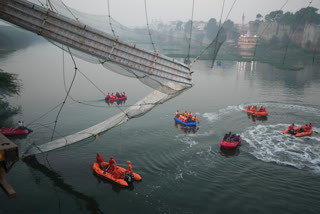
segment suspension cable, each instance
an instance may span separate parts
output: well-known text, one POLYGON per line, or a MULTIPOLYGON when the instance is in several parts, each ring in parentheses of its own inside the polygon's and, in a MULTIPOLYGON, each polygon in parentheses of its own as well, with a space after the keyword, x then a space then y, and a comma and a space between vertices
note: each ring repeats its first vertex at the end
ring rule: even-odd
MULTIPOLYGON (((287 43, 284 56, 282 62, 282 64, 284 64, 286 57, 288 49, 291 39, 296 31, 299 25, 303 19, 303 18, 306 14, 306 10, 304 14, 301 14, 301 16, 299 20, 299 23, 297 23, 296 22, 295 27, 293 31, 290 35, 289 39, 287 43)), ((308 5, 307 8, 309 8, 313 1, 314 0, 311 0, 308 5)))
MULTIPOLYGON (((259 40, 260 40, 260 39, 259 35, 255 46, 255 47, 253 55, 253 61, 255 61, 256 52, 259 40)), ((265 28, 263 30, 261 34, 262 36, 263 34, 267 28, 268 28, 271 23, 270 21, 265 28)), ((289 0, 286 0, 286 1, 281 7, 279 10, 281 10, 285 7, 289 0)))
POLYGON ((68 46, 68 50, 69 52, 75 67, 74 69, 75 69, 74 75, 72 81, 65 97, 63 102, 61 106, 54 122, 55 122, 54 127, 51 138, 52 141, 53 139, 53 138, 55 131, 57 123, 58 118, 66 101, 68 97, 74 82, 77 72, 78 69, 77 68, 75 61, 71 52, 68 46))
POLYGON ((147 26, 150 39, 151 42, 155 53, 156 51, 157 53, 156 47, 155 49, 155 45, 152 38, 150 29, 148 20, 147 9, 147 5, 146 0, 144 1, 145 5, 145 11, 147 26))
POLYGON ((107 1, 108 3, 108 10, 109 24, 111 28, 113 34, 116 39, 116 37, 115 32, 113 28, 112 21, 111 23, 111 18, 110 7, 109 0, 107 1))
POLYGON ((190 57, 191 41, 192 34, 193 24, 194 8, 194 0, 193 0, 192 9, 191 24, 189 39, 188 49, 188 53, 187 57, 185 61, 187 64, 190 64, 190 57))

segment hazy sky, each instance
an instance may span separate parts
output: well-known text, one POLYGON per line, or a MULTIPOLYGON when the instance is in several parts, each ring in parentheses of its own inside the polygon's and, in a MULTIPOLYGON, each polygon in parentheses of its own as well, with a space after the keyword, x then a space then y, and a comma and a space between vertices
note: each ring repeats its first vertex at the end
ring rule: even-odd
MULTIPOLYGON (((222 19, 224 21, 233 3, 235 2, 233 9, 232 9, 228 18, 237 23, 241 23, 242 15, 244 12, 245 16, 245 23, 255 19, 256 14, 260 13, 264 16, 274 10, 278 10, 287 2, 283 9, 283 11, 295 12, 303 7, 307 7, 310 1, 312 1, 311 6, 320 9, 320 0, 237 0, 225 0, 225 4, 222 19)), ((192 5, 193 0, 146 0, 147 3, 148 17, 150 23, 154 20, 161 20, 165 22, 177 20, 187 21, 191 19, 192 5)), ((127 26, 146 26, 145 7, 144 0, 109 0, 110 4, 111 16, 120 23, 127 26)), ((194 16, 194 20, 200 20, 207 21, 213 17, 220 21, 220 16, 224 0, 194 0, 195 4, 194 16)), ((107 0, 62 0, 65 4, 73 8, 86 13, 100 15, 107 15, 108 13, 107 0)))
MULTIPOLYGON (((237 23, 241 23, 241 19, 243 12, 245 15, 245 22, 255 19, 257 13, 261 13, 263 16, 267 14, 271 11, 278 10, 287 2, 286 6, 283 9, 283 11, 295 12, 303 7, 307 7, 311 0, 237 0, 229 16, 230 19, 237 23)), ((165 21, 179 20, 186 21, 191 18, 192 4, 193 0, 147 0, 147 5, 149 22, 156 19, 165 21)), ((109 0, 110 3, 111 15, 114 19, 125 25, 131 26, 140 25, 146 25, 144 0, 109 0)), ((224 0, 195 0, 194 20, 208 20, 212 17, 219 20, 224 0)), ((92 0, 88 1, 70 0, 64 0, 65 4, 84 12, 94 14, 108 14, 107 5, 108 0, 92 0)), ((227 14, 235 0, 225 0, 225 4, 223 16, 223 20, 225 20, 227 14)), ((320 8, 320 0, 313 0, 311 6, 318 8, 320 8)))

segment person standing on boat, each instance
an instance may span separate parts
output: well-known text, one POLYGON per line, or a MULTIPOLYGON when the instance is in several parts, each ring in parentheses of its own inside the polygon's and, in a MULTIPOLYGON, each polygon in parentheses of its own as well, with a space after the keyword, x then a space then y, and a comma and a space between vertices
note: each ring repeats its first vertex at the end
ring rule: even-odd
POLYGON ((106 100, 109 100, 110 99, 110 95, 108 91, 106 98, 106 100))
POLYGON ((288 129, 289 133, 291 134, 295 134, 294 131, 295 133, 294 128, 294 124, 293 124, 289 126, 288 129))
POLYGON ((103 165, 101 164, 105 161, 104 160, 100 153, 98 151, 96 158, 96 162, 100 165, 98 166, 102 169, 104 169, 103 165))
POLYGON ((175 117, 179 118, 180 114, 178 109, 175 114, 175 117))
POLYGON ((110 156, 109 162, 109 166, 107 171, 110 172, 114 171, 116 164, 115 160, 114 160, 113 156, 110 156))
POLYGON ((128 165, 128 169, 126 170, 125 174, 132 174, 133 173, 133 169, 130 161, 127 161, 128 165))

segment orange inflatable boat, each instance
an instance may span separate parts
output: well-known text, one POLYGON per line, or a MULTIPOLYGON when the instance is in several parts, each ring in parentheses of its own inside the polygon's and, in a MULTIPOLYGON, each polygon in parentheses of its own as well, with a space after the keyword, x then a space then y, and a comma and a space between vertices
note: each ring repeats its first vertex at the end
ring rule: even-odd
POLYGON ((268 116, 268 112, 264 112, 256 111, 255 112, 248 110, 243 110, 249 114, 255 115, 258 116, 268 116))
MULTIPOLYGON (((115 178, 112 173, 102 170, 97 162, 94 162, 93 165, 93 169, 95 174, 103 178, 116 183, 122 186, 128 186, 128 180, 124 178, 115 178)), ((136 173, 133 172, 133 179, 137 181, 141 181, 142 179, 140 175, 136 173)), ((116 166, 120 172, 120 174, 125 174, 126 169, 122 168, 123 167, 116 166)), ((102 165, 105 169, 107 169, 109 165, 109 163, 105 162, 103 162, 102 165)))
MULTIPOLYGON (((296 137, 300 137, 307 136, 312 134, 312 130, 309 131, 297 132, 301 129, 305 130, 305 128, 307 126, 298 126, 300 127, 295 127, 293 128, 296 134, 295 135, 296 137)), ((290 133, 289 130, 285 130, 284 132, 283 130, 283 134, 288 134, 290 133)))

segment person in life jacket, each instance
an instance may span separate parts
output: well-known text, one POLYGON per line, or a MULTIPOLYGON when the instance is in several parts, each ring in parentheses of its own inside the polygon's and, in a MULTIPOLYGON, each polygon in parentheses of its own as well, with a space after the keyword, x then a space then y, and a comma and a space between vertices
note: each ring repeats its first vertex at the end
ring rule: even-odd
POLYGON ((186 110, 183 114, 184 117, 187 117, 187 112, 186 110))
POLYGON ((192 114, 193 113, 189 112, 188 117, 188 122, 191 122, 192 120, 192 114))
POLYGON ((192 119, 195 123, 197 121, 197 117, 195 116, 193 116, 192 119))
POLYGON ((251 105, 246 109, 250 111, 252 106, 251 105))
POLYGON ((123 97, 122 93, 120 91, 120 97, 123 97))
POLYGON ((309 123, 310 131, 312 131, 312 125, 313 124, 309 123))
POLYGON ((96 158, 96 162, 100 165, 98 166, 102 169, 104 169, 103 165, 101 164, 105 161, 104 160, 100 153, 98 151, 96 158))
POLYGON ((110 95, 108 91, 106 98, 108 101, 110 99, 110 95))
POLYGON ((310 131, 310 127, 307 123, 304 129, 306 132, 310 131))
POLYGON ((263 108, 264 109, 262 105, 259 110, 259 112, 263 112, 263 108))
POLYGON ((109 162, 109 166, 107 171, 110 172, 114 171, 116 164, 115 160, 114 160, 113 156, 110 156, 109 162))
POLYGON ((292 124, 288 127, 288 131, 289 131, 294 128, 294 124, 292 124))
POLYGON ((112 173, 113 177, 117 179, 119 179, 121 175, 121 172, 118 166, 116 166, 112 173))
POLYGON ((128 169, 126 170, 125 174, 132 174, 133 173, 133 169, 130 161, 127 161, 128 165, 128 169))
POLYGON ((180 114, 178 110, 177 110, 175 114, 176 115, 174 116, 179 118, 180 114))
POLYGON ((257 109, 256 106, 253 106, 252 108, 252 112, 255 113, 257 109))

